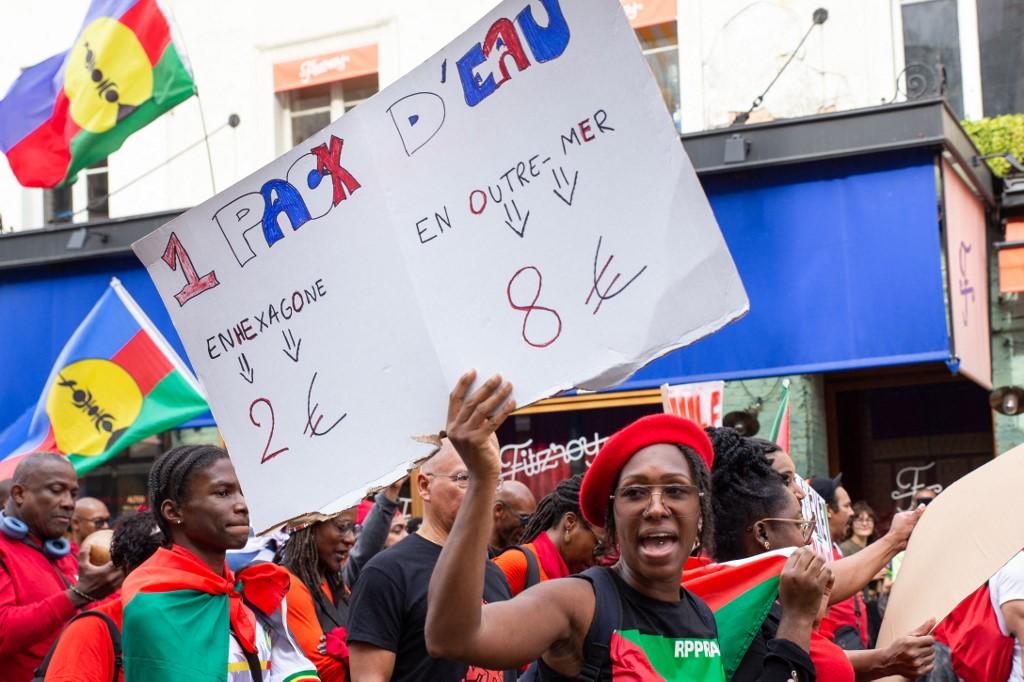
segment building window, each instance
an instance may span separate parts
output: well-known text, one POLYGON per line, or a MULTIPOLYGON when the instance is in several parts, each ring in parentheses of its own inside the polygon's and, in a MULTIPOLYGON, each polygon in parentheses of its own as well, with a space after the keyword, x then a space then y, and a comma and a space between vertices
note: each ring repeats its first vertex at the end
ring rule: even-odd
POLYGON ((106 157, 86 169, 79 177, 84 177, 86 185, 86 205, 88 220, 104 219, 109 217, 109 200, 108 163, 106 157))
POLYGON ((900 84, 909 99, 932 96, 944 92, 951 107, 958 117, 964 117, 964 105, 957 0, 904 0, 901 9, 903 32, 905 70, 900 84))
POLYGON ((73 213, 72 192, 71 186, 62 186, 56 188, 44 190, 43 194, 44 210, 44 222, 48 224, 71 223, 73 213))
POLYGON ((980 52, 984 116, 991 117, 1024 111, 1024 69, 1020 68, 1024 60, 1024 4, 1017 0, 978 0, 977 11, 981 48, 980 52))
POLYGON ((293 90, 283 94, 287 111, 289 130, 287 137, 292 148, 296 146, 335 120, 378 92, 379 85, 377 73, 365 76, 293 90))
POLYGON ((681 129, 680 94, 680 79, 678 59, 678 39, 676 21, 651 25, 635 29, 641 45, 643 53, 661 91, 663 98, 676 126, 677 131, 681 129))
POLYGON ((84 197, 74 191, 75 187, 70 185, 44 190, 43 194, 44 210, 44 223, 49 224, 71 223, 74 216, 85 211, 89 220, 109 218, 109 203, 108 160, 104 158, 79 173, 78 182, 84 182, 85 190, 84 197), (76 210, 76 193, 78 205, 76 210), (86 203, 82 205, 83 198, 86 203))

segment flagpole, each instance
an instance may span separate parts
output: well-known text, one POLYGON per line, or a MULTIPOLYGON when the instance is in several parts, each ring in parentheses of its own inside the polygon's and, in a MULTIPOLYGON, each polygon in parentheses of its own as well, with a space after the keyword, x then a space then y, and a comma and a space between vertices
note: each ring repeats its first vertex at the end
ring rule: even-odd
POLYGON ((172 10, 161 0, 156 0, 159 6, 164 10, 166 15, 169 19, 169 23, 172 34, 176 34, 181 44, 183 61, 187 64, 188 69, 192 75, 194 92, 198 106, 203 137, 207 155, 211 183, 212 193, 217 193, 212 155, 202 102, 196 82, 196 75, 189 56, 189 50, 182 30, 176 19, 172 10))

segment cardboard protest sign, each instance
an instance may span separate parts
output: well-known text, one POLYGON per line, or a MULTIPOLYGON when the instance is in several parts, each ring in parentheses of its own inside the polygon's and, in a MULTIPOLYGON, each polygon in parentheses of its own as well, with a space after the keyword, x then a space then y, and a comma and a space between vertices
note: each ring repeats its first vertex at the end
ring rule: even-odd
POLYGON ((418 68, 282 157, 135 244, 136 253, 148 268, 210 398, 210 404, 248 495, 253 501, 253 525, 260 529, 310 511, 329 513, 351 506, 371 486, 393 481, 430 450, 410 437, 443 429, 449 389, 466 369, 477 367, 482 378, 499 371, 514 383, 520 406, 568 388, 609 388, 661 354, 705 336, 743 314, 749 305, 740 279, 631 28, 617 0, 508 0, 418 68))
POLYGON ((929 504, 914 530, 895 580, 880 630, 877 647, 881 648, 933 616, 940 621, 959 603, 988 579, 1024 547, 1024 525, 1014 522, 1001 523, 997 520, 1018 520, 1024 512, 1020 491, 1024 485, 1024 444, 1011 450, 965 476, 948 487, 929 504))
POLYGON ((661 386, 662 403, 664 412, 689 419, 705 427, 722 427, 724 392, 724 380, 682 385, 671 385, 665 384, 661 386))
POLYGON ((816 520, 815 529, 812 535, 810 545, 812 549, 830 563, 833 558, 832 548, 833 544, 830 533, 827 510, 827 504, 823 497, 804 480, 798 476, 794 479, 796 484, 803 491, 804 496, 801 502, 801 511, 804 518, 809 520, 813 516, 816 520))

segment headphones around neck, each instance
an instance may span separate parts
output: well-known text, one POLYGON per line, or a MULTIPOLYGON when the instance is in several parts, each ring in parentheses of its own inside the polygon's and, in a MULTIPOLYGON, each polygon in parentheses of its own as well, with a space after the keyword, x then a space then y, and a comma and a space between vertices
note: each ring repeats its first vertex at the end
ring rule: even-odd
POLYGON ((66 538, 60 538, 46 540, 41 547, 28 538, 29 529, 25 522, 15 517, 10 516, 0 511, 0 532, 11 539, 20 541, 41 552, 50 560, 58 560, 68 555, 71 551, 71 544, 66 538))

